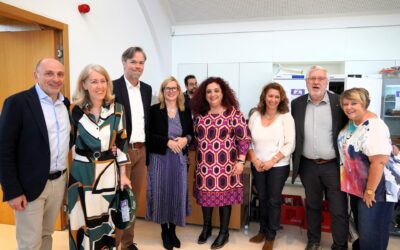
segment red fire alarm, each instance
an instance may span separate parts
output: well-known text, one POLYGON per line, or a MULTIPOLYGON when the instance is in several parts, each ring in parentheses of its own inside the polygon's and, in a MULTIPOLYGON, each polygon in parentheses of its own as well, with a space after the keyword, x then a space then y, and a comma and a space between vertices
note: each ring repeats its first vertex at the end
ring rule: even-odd
POLYGON ((87 4, 80 4, 78 7, 78 9, 81 14, 85 14, 89 12, 90 10, 90 6, 87 4))

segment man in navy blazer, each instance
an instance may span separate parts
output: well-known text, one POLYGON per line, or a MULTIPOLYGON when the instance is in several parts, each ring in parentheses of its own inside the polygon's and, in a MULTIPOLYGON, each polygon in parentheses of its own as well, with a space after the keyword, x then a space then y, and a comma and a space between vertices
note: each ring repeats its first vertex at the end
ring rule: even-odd
POLYGON ((59 61, 49 58, 39 60, 34 73, 36 83, 34 87, 11 96, 5 100, 0 120, 0 180, 4 194, 3 200, 8 202, 9 206, 15 211, 16 234, 18 249, 52 249, 52 235, 57 216, 64 196, 66 181, 67 158, 70 140, 70 124, 68 111, 69 101, 60 93, 64 82, 64 67, 59 61))
POLYGON ((322 202, 324 193, 329 203, 329 209, 332 216, 332 234, 333 240, 332 249, 347 249, 348 230, 347 201, 346 193, 341 192, 340 187, 339 155, 337 141, 338 134, 347 122, 347 118, 340 107, 338 95, 331 93, 327 91, 328 79, 328 74, 327 70, 319 66, 312 66, 309 71, 306 78, 307 87, 309 94, 304 95, 297 98, 291 102, 291 111, 295 122, 296 132, 296 147, 293 156, 293 167, 292 182, 293 184, 298 174, 305 189, 306 201, 306 217, 308 229, 307 233, 308 239, 306 250, 316 250, 320 249, 321 232, 322 202))
MULTIPOLYGON (((113 81, 116 101, 124 105, 126 117, 126 126, 129 143, 128 153, 131 160, 131 165, 126 165, 126 175, 130 178, 133 192, 136 197, 140 197, 141 193, 146 191, 141 189, 147 173, 146 165, 148 164, 148 153, 147 151, 149 139, 149 116, 152 94, 152 90, 151 86, 139 80, 143 72, 146 59, 146 55, 141 47, 130 47, 124 51, 121 57, 124 71, 124 75, 118 79, 113 81)), ((133 243, 134 233, 134 224, 123 231, 117 230, 117 244, 121 243, 121 250, 137 250, 136 244, 133 243)), ((146 206, 139 203, 138 206, 146 206)))

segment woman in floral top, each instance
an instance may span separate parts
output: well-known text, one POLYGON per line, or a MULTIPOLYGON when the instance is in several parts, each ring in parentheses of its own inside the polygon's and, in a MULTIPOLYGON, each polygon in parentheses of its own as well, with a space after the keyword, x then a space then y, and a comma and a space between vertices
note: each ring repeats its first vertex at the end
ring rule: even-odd
POLYGON ((341 132, 338 137, 338 142, 341 159, 341 190, 348 193, 350 196, 351 207, 359 236, 358 242, 352 245, 364 250, 367 249, 382 250, 387 248, 389 237, 389 227, 395 203, 390 202, 391 198, 385 187, 385 179, 384 168, 388 161, 392 149, 388 127, 383 121, 367 110, 370 102, 368 90, 362 88, 352 88, 342 93, 340 100, 344 113, 348 116, 349 122, 341 132))

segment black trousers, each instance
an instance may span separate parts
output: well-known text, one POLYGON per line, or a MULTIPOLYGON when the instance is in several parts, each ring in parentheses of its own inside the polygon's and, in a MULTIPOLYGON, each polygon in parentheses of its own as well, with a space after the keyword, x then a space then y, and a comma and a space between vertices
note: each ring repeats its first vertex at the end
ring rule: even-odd
POLYGON ((289 165, 279 167, 274 167, 267 171, 259 172, 252 165, 252 172, 254 179, 255 185, 258 193, 259 199, 259 210, 260 228, 259 232, 265 234, 267 240, 271 241, 275 239, 276 233, 280 226, 281 207, 282 201, 281 197, 283 188, 289 174, 289 165))
POLYGON ((309 243, 320 243, 321 238, 322 204, 324 192, 326 194, 329 205, 329 209, 332 217, 332 226, 331 224, 333 242, 332 249, 348 249, 348 242, 347 244, 349 229, 348 210, 347 195, 340 190, 340 169, 336 162, 332 162, 319 165, 308 159, 301 157, 299 172, 302 183, 305 189, 306 199, 306 218, 308 226, 307 234, 309 243))

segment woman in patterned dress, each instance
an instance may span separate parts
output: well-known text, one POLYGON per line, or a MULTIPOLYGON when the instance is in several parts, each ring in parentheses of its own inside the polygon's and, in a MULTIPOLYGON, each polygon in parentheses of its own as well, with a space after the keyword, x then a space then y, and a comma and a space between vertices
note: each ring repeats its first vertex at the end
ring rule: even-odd
POLYGON ((388 162, 392 149, 389 130, 386 124, 367 109, 370 103, 369 92, 363 88, 353 88, 343 92, 340 98, 340 103, 343 110, 349 119, 348 123, 340 132, 338 138, 338 144, 341 164, 340 168, 341 174, 341 178, 340 183, 342 191, 348 193, 350 197, 350 203, 359 237, 353 244, 353 249, 360 249, 367 250, 369 249, 380 250, 386 249, 389 241, 389 227, 392 217, 394 206, 398 199, 397 193, 393 193, 389 188, 395 184, 393 178, 389 178, 389 172, 385 171, 385 166, 388 162))
POLYGON ((195 137, 197 144, 197 166, 195 177, 194 194, 198 204, 202 207, 203 217, 203 229, 198 239, 199 244, 205 243, 211 234, 212 227, 211 222, 213 207, 219 207, 220 219, 220 230, 218 236, 211 246, 212 249, 217 249, 222 247, 228 242, 229 236, 229 232, 228 228, 232 204, 241 204, 243 201, 243 190, 242 173, 245 159, 250 143, 250 134, 244 116, 238 109, 238 103, 231 88, 222 78, 216 77, 209 77, 200 85, 194 96, 191 100, 191 106, 194 117, 194 123, 195 137))
POLYGON ((122 105, 115 103, 112 88, 112 83, 108 74, 104 68, 98 65, 89 65, 84 68, 79 77, 75 97, 75 101, 71 108, 72 122, 75 128, 75 151, 69 177, 68 192, 69 232, 69 244, 71 250, 80 249, 115 249, 115 228, 110 215, 116 210, 116 204, 112 202, 114 198, 119 184, 122 190, 125 185, 130 186, 130 182, 125 173, 125 164, 130 162, 127 150, 124 114, 122 105), (114 144, 116 148, 116 157, 111 149, 114 144), (118 161, 120 178, 118 178, 118 161))
POLYGON ((149 145, 150 159, 150 163, 148 167, 147 184, 147 206, 146 219, 154 222, 160 224, 162 230, 161 234, 163 245, 165 249, 179 248, 182 245, 176 235, 176 225, 181 226, 185 226, 185 219, 190 213, 188 198, 187 179, 187 147, 193 135, 193 124, 190 110, 185 108, 183 95, 178 82, 174 77, 170 76, 164 80, 160 87, 160 90, 158 98, 160 103, 153 105, 150 110, 150 140, 149 145))

